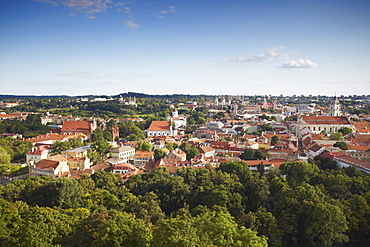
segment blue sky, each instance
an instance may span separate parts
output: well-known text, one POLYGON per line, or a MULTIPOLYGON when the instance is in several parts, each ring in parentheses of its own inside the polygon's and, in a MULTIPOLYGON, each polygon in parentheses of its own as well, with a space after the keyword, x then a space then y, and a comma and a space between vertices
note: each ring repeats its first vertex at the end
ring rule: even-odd
POLYGON ((43 95, 83 95, 87 94, 104 95, 114 95, 126 92, 136 92, 152 94, 192 94, 247 95, 262 94, 283 95, 333 95, 370 94, 370 1, 312 0, 279 1, 255 0, 181 0, 126 1, 114 0, 0 0, 0 76, 1 94, 43 95))

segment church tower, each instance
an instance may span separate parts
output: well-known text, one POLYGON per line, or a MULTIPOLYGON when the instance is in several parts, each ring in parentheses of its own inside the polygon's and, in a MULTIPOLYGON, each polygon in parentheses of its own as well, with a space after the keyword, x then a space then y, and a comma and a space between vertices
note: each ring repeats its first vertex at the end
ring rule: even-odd
POLYGON ((328 110, 329 116, 333 116, 338 117, 336 116, 341 116, 341 111, 339 101, 339 99, 335 96, 331 102, 329 106, 329 112, 328 110))
POLYGON ((177 119, 178 115, 179 117, 177 109, 175 107, 172 112, 172 118, 176 117, 177 119))

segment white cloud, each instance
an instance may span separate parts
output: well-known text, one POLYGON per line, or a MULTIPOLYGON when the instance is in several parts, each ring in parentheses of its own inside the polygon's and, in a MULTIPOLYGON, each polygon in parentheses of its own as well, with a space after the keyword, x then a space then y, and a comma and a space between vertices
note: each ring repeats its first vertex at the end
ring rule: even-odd
POLYGON ((37 2, 53 4, 54 6, 63 5, 74 10, 82 13, 91 14, 102 12, 107 10, 109 6, 113 4, 112 0, 33 0, 37 2))
POLYGON ((169 11, 175 13, 173 12, 178 12, 175 7, 176 6, 169 6, 169 11))
POLYGON ((125 20, 121 23, 123 23, 123 25, 129 28, 134 29, 138 29, 136 28, 140 27, 140 25, 136 23, 132 20, 125 20))
POLYGON ((288 57, 289 55, 285 53, 278 53, 282 50, 286 49, 285 47, 281 46, 274 46, 276 47, 272 47, 261 50, 261 53, 257 55, 250 57, 245 57, 243 56, 232 58, 229 60, 233 62, 246 63, 255 63, 269 61, 273 60, 277 58, 281 58, 288 57))
POLYGON ((124 9, 124 13, 129 14, 131 13, 131 8, 129 7, 125 7, 124 9))
MULTIPOLYGON (((65 6, 71 10, 68 15, 75 16, 79 13, 85 14, 88 19, 96 19, 95 14, 102 12, 108 11, 108 9, 123 13, 125 14, 125 18, 126 20, 122 22, 124 26, 135 29, 141 26, 134 21, 135 13, 132 13, 132 9, 128 6, 134 2, 133 0, 123 2, 118 0, 32 0, 40 3, 51 4, 55 7, 60 6, 65 6)), ((169 13, 173 13, 178 12, 175 6, 168 6, 168 8, 159 11, 153 14, 160 19, 164 19, 169 13)))
POLYGON ((281 66, 278 68, 291 69, 297 69, 312 68, 316 68, 320 66, 316 63, 315 63, 308 59, 292 59, 286 62, 281 66))
POLYGON ((176 6, 170 6, 169 6, 167 11, 167 9, 161 10, 153 14, 154 15, 158 18, 160 19, 164 19, 166 14, 171 13, 173 13, 178 12, 175 7, 176 6))

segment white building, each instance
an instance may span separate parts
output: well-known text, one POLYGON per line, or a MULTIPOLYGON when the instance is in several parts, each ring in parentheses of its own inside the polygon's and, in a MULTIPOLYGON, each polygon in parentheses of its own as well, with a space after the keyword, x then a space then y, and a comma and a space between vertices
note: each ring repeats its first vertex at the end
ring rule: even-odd
POLYGON ((171 120, 171 123, 174 123, 174 128, 176 129, 182 126, 185 127, 186 125, 187 117, 183 115, 179 115, 177 110, 176 108, 172 110, 172 115, 167 117, 170 122, 171 120))
POLYGON ((342 115, 341 112, 339 101, 340 100, 336 97, 334 97, 330 105, 328 110, 329 116, 331 116, 338 117, 342 115))
POLYGON ((151 125, 149 127, 145 132, 147 137, 154 136, 170 136, 177 135, 177 131, 173 129, 171 122, 172 121, 152 121, 151 125))
POLYGON ((128 161, 133 161, 135 153, 135 148, 134 148, 130 146, 121 146, 123 147, 114 148, 112 151, 112 157, 117 157, 123 160, 123 162, 128 163, 130 162, 128 161))

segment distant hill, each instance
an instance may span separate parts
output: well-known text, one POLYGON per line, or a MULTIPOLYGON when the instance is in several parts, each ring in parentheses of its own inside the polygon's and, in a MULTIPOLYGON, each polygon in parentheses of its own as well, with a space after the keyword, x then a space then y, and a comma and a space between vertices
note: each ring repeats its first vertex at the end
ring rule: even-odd
MULTIPOLYGON (((112 95, 111 97, 116 98, 120 96, 121 95, 124 97, 148 98, 155 98, 159 99, 168 98, 190 98, 188 99, 195 98, 211 96, 212 95, 198 95, 180 94, 176 94, 154 95, 141 93, 133 92, 126 92, 128 93, 123 93, 116 95, 112 95)), ((81 98, 86 97, 90 98, 93 97, 107 97, 111 95, 83 95, 79 96, 57 95, 1 95, 0 93, 0 100, 7 99, 38 98, 81 98)))

